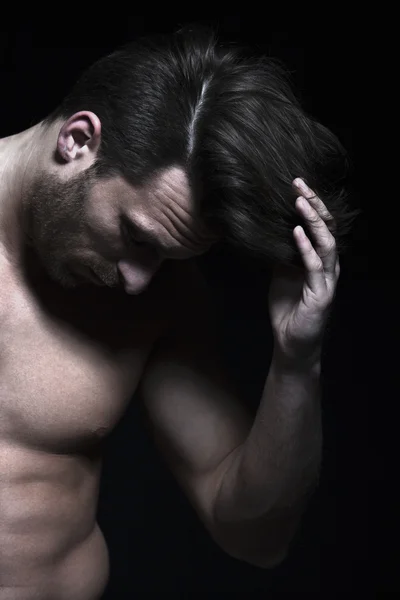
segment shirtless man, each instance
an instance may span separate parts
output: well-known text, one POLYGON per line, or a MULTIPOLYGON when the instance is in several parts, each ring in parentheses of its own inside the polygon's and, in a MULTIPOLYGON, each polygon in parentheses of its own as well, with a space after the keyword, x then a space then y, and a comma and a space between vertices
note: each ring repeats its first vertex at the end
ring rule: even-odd
MULTIPOLYGON (((219 236, 202 215, 201 206, 191 184, 186 163, 178 153, 193 152, 202 107, 207 101, 208 70, 188 106, 189 123, 179 93, 172 97, 156 70, 149 79, 156 92, 164 95, 166 116, 181 114, 182 131, 169 137, 168 122, 160 139, 145 130, 155 124, 154 108, 158 101, 129 83, 135 77, 126 65, 130 50, 102 64, 104 82, 116 88, 103 90, 96 66, 89 88, 99 83, 92 98, 78 88, 58 113, 27 130, 0 140, 0 600, 99 600, 110 575, 107 545, 95 519, 102 459, 101 442, 121 418, 134 393, 145 403, 156 441, 212 538, 231 556, 266 569, 280 563, 286 555, 310 491, 315 487, 320 461, 321 437, 318 394, 320 334, 339 272, 333 236, 327 226, 330 216, 320 199, 296 181, 296 193, 309 198, 308 210, 297 206, 300 216, 308 221, 325 267, 319 270, 317 251, 299 235, 296 239, 312 284, 325 273, 327 284, 320 306, 313 305, 314 329, 304 314, 310 335, 280 335, 279 285, 271 293, 271 314, 276 344, 274 358, 256 420, 252 420, 222 369, 212 334, 213 312, 194 258, 207 251, 219 236), (150 139, 150 147, 134 135, 134 124, 126 139, 122 111, 130 102, 135 103, 140 127, 150 139), (136 175, 118 161, 119 155, 136 164, 136 175), (118 91, 122 98, 115 113, 113 103, 118 91), (149 171, 146 161, 155 163, 149 171), (170 146, 171 160, 165 159, 170 146)), ((195 62, 186 61, 193 72, 180 70, 182 80, 169 83, 182 91, 186 78, 200 78, 195 62)), ((148 55, 159 62, 157 51, 147 49, 148 55)))

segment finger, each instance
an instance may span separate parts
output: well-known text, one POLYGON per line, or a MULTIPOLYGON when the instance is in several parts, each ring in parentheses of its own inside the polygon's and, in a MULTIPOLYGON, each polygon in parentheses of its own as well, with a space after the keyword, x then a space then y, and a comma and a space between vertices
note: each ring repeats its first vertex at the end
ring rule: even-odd
POLYGON ((334 234, 336 230, 336 223, 335 219, 328 210, 323 202, 305 183, 301 178, 296 178, 293 182, 294 187, 307 199, 312 207, 317 211, 319 215, 326 223, 329 230, 334 234))
POLYGON ((319 215, 317 211, 312 207, 306 199, 299 197, 296 201, 296 207, 305 220, 313 238, 315 250, 322 261, 325 272, 329 277, 335 275, 335 268, 337 255, 336 250, 336 241, 323 219, 319 215))
POLYGON ((340 267, 340 263, 339 256, 337 256, 335 267, 335 274, 337 279, 339 279, 340 274, 341 270, 340 267))
POLYGON ((311 242, 307 236, 304 230, 301 226, 297 226, 293 231, 293 234, 302 258, 305 268, 305 279, 308 286, 316 296, 321 296, 321 292, 325 292, 326 288, 326 283, 323 262, 316 252, 311 242))

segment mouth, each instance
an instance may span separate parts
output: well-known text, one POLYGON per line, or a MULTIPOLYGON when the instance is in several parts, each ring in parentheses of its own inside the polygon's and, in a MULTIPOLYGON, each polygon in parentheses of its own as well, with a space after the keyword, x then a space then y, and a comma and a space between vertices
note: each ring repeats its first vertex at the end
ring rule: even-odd
POLYGON ((97 285, 101 286, 105 286, 106 285, 100 277, 89 267, 88 268, 88 277, 97 285))
POLYGON ((94 284, 98 286, 104 286, 106 285, 97 275, 93 270, 93 269, 83 264, 79 264, 75 263, 72 267, 70 267, 74 274, 79 280, 82 283, 86 283, 89 281, 94 284))

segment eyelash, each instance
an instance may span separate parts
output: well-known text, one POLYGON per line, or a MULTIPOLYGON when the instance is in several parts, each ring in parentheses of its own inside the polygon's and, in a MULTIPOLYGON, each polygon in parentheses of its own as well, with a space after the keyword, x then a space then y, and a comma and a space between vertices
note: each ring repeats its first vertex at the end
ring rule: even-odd
POLYGON ((136 240, 126 226, 125 228, 124 226, 124 230, 126 237, 127 241, 132 243, 136 246, 145 246, 149 244, 146 242, 136 240))

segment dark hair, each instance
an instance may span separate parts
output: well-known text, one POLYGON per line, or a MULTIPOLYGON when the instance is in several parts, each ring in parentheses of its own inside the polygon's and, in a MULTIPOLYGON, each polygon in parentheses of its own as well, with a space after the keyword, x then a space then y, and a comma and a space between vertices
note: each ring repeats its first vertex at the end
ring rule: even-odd
POLYGON ((293 228, 302 222, 294 206, 297 195, 292 188, 293 178, 302 177, 323 200, 336 221, 336 238, 339 254, 348 248, 344 240, 361 209, 351 209, 343 182, 349 166, 347 153, 335 135, 303 110, 291 87, 288 73, 280 61, 269 57, 255 56, 243 49, 218 43, 214 32, 205 28, 187 27, 172 35, 143 38, 101 59, 86 71, 63 102, 44 122, 51 123, 60 118, 67 118, 79 110, 92 110, 102 122, 102 138, 95 170, 100 177, 120 173, 135 185, 143 184, 161 170, 173 165, 182 166, 188 175, 193 195, 200 200, 205 220, 225 241, 236 249, 271 264, 282 263, 300 266, 301 260, 293 238, 293 228))

